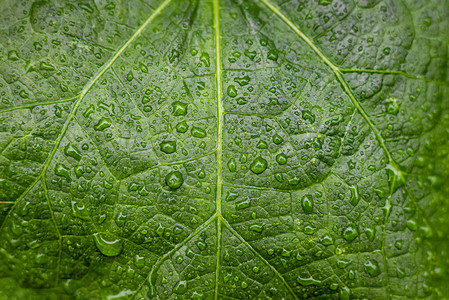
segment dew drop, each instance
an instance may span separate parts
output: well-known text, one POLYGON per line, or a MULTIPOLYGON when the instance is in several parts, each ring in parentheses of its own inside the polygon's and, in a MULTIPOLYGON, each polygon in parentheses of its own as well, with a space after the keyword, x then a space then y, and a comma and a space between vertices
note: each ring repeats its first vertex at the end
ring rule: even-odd
POLYGON ((227 165, 230 172, 235 172, 236 170, 236 163, 234 158, 231 158, 228 162, 228 164, 227 165))
POLYGON ((371 276, 371 277, 375 277, 379 275, 381 272, 379 265, 377 261, 373 259, 371 259, 364 263, 365 268, 365 272, 371 276))
POLYGON ((259 156, 254 160, 250 166, 251 171, 256 174, 260 174, 264 172, 267 169, 268 163, 265 159, 259 156))
POLYGON ((185 116, 187 113, 188 104, 183 102, 178 101, 174 101, 176 102, 172 103, 172 111, 174 116, 185 116))
POLYGON ((111 127, 112 123, 111 119, 103 117, 102 117, 94 127, 95 130, 98 131, 102 131, 107 128, 111 127))
POLYGON ((348 241, 350 242, 352 241, 359 235, 358 232, 357 226, 353 223, 351 223, 343 232, 343 238, 348 241))
POLYGON ((94 236, 95 243, 97 247, 100 251, 103 254, 107 256, 115 256, 119 255, 122 251, 123 247, 123 241, 120 239, 115 238, 115 237, 110 234, 106 233, 95 233, 94 236))
POLYGON ((176 152, 176 141, 165 141, 160 144, 160 150, 165 153, 168 154, 170 154, 176 152))
POLYGON ((179 188, 184 182, 183 176, 181 172, 177 171, 173 171, 166 175, 165 180, 166 184, 172 189, 174 190, 179 188))
POLYGON ((309 195, 304 195, 301 200, 301 204, 303 209, 306 214, 309 214, 313 212, 313 199, 312 195, 308 194, 309 195))
POLYGON ((237 91, 234 85, 230 85, 229 87, 228 85, 227 92, 228 96, 233 98, 237 96, 237 91))

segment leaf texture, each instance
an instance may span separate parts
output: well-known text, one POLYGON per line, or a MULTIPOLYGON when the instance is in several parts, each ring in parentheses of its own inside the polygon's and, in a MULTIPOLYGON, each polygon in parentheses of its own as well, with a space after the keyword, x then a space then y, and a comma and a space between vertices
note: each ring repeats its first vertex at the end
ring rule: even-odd
POLYGON ((0 236, 0 298, 16 299, 446 299, 448 273, 449 84, 448 50, 449 4, 446 0, 417 1, 397 0, 184 0, 110 1, 0 0, 0 236))

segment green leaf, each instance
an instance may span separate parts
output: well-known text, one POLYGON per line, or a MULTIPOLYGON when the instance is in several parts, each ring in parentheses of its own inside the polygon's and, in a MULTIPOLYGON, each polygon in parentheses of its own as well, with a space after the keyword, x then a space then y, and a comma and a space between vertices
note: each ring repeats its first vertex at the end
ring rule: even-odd
POLYGON ((390 299, 443 298, 448 296, 449 236, 449 72, 448 61, 449 7, 447 1, 233 0, 62 1, 58 0, 21 1, 3 0, 0 9, 0 298, 13 299, 390 299))

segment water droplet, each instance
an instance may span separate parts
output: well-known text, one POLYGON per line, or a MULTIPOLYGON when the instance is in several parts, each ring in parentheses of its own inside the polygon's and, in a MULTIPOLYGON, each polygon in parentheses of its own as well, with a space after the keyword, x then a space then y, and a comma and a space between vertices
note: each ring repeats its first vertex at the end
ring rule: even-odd
POLYGON ((227 92, 228 96, 233 98, 237 96, 237 91, 234 85, 230 85, 229 87, 228 85, 227 92))
POLYGON ((351 292, 349 288, 347 287, 342 287, 340 291, 339 299, 342 300, 350 300, 351 296, 351 292))
POLYGON ((255 225, 252 225, 248 228, 252 231, 258 232, 259 233, 263 231, 263 225, 253 224, 255 225))
POLYGON ((8 59, 12 61, 16 61, 19 60, 18 54, 17 51, 13 50, 12 50, 8 52, 8 59))
POLYGON ((284 141, 282 137, 277 134, 274 134, 272 138, 274 143, 277 145, 281 144, 284 141))
POLYGON ((148 69, 147 66, 144 66, 146 65, 140 62, 139 63, 139 68, 142 72, 147 73, 148 73, 148 69))
POLYGON ((315 119, 315 115, 310 111, 309 110, 305 110, 303 111, 302 112, 302 117, 304 120, 308 120, 310 123, 314 123, 315 119))
POLYGON ((366 228, 364 232, 368 239, 368 240, 373 241, 375 237, 375 229, 373 228, 366 228))
POLYGON ((132 81, 134 78, 132 71, 130 71, 127 75, 127 79, 128 81, 132 81))
POLYGON ((256 174, 260 174, 264 172, 267 169, 268 163, 265 159, 260 156, 254 160, 250 166, 251 171, 256 174))
POLYGON ((351 205, 356 206, 358 203, 360 199, 360 198, 357 186, 353 186, 355 187, 350 187, 351 194, 350 203, 351 205))
POLYGON ((206 174, 204 170, 202 168, 198 173, 198 178, 203 179, 206 177, 206 174))
POLYGON ((199 249, 201 250, 205 250, 207 246, 204 242, 200 241, 199 241, 196 243, 199 249))
POLYGON ((188 104, 183 102, 178 101, 174 101, 176 102, 172 103, 173 115, 176 116, 185 116, 187 113, 188 104))
POLYGON ((332 245, 333 243, 333 238, 328 234, 324 235, 321 239, 321 244, 325 245, 326 246, 332 245))
POLYGON ((107 128, 111 127, 112 123, 111 119, 103 117, 102 117, 94 127, 95 130, 98 131, 102 131, 107 128))
POLYGON ((135 264, 138 269, 139 267, 139 269, 144 267, 145 265, 145 258, 141 256, 137 255, 135 257, 135 264))
POLYGON ((231 158, 228 162, 228 164, 227 165, 230 172, 235 172, 236 170, 236 163, 234 158, 231 158))
POLYGON ((238 83, 240 86, 244 86, 248 84, 250 80, 250 78, 247 74, 246 76, 240 77, 238 77, 234 78, 234 81, 238 83))
POLYGON ((182 256, 178 256, 176 259, 176 263, 181 264, 184 260, 182 256))
POLYGON ((309 214, 313 212, 313 199, 312 195, 308 194, 309 195, 304 195, 301 200, 301 204, 303 209, 306 214, 309 214))
POLYGON ((276 160, 278 163, 278 164, 282 165, 286 164, 288 159, 286 155, 283 153, 281 153, 276 156, 276 160))
POLYGON ((353 223, 352 223, 343 231, 343 235, 344 239, 350 242, 352 241, 359 235, 358 232, 357 226, 353 223))
POLYGON ((176 152, 176 141, 165 141, 160 144, 160 150, 165 153, 170 154, 176 152))
POLYGON ((390 186, 394 192, 400 187, 404 184, 406 179, 404 174, 397 165, 393 162, 392 162, 386 166, 387 174, 388 172, 390 186))
POLYGON ((416 219, 416 218, 412 217, 414 218, 409 219, 406 224, 407 228, 408 228, 413 231, 416 231, 418 228, 418 223, 416 219))
POLYGON ((257 143, 256 148, 261 149, 267 149, 268 147, 268 146, 267 142, 266 142, 262 140, 260 140, 258 144, 257 143))
POLYGON ((44 62, 41 62, 40 65, 40 70, 50 71, 54 71, 55 69, 56 68, 52 65, 44 62))
POLYGON ((183 280, 185 281, 180 281, 176 286, 174 289, 174 292, 178 294, 184 294, 187 290, 187 281, 183 280))
POLYGON ((55 109, 55 116, 60 117, 62 117, 62 110, 60 106, 56 106, 55 109))
POLYGON ((173 171, 166 175, 165 180, 166 184, 172 189, 174 190, 179 188, 183 183, 184 181, 182 173, 178 171, 173 171))
POLYGON ((80 161, 82 156, 78 149, 70 143, 69 143, 65 146, 64 151, 65 155, 73 158, 78 161, 80 161))
POLYGON ((275 173, 274 176, 277 181, 281 183, 284 181, 283 176, 281 173, 275 173))
POLYGON ((236 203, 236 208, 237 210, 241 210, 246 208, 250 206, 250 202, 251 203, 249 198, 247 198, 247 199, 238 203, 236 203))
POLYGON ((178 123, 176 126, 176 130, 180 133, 184 133, 188 130, 189 126, 188 126, 186 121, 185 121, 178 123))
POLYGON ((207 135, 205 130, 201 128, 193 126, 191 130, 192 136, 196 137, 197 138, 203 138, 207 136, 205 135, 207 135))
POLYGON ((121 212, 120 212, 118 216, 117 217, 116 222, 117 226, 122 227, 125 225, 127 218, 127 216, 121 212))
POLYGON ((278 52, 274 50, 269 50, 267 58, 270 60, 276 61, 278 58, 278 52))
POLYGON ((394 246, 399 250, 401 250, 403 246, 403 241, 401 240, 397 240, 396 242, 395 240, 394 246))
POLYGON ((381 272, 379 265, 377 261, 373 259, 371 259, 364 263, 365 268, 365 272, 371 276, 371 277, 375 277, 379 275, 381 272))
POLYGON ((120 239, 116 238, 112 235, 107 233, 95 233, 94 236, 95 243, 97 247, 100 251, 103 254, 107 256, 116 256, 120 254, 123 248, 123 241, 120 239))
POLYGON ((340 259, 338 260, 337 261, 337 267, 341 269, 347 268, 346 267, 350 264, 351 264, 351 260, 340 259))
POLYGON ((312 278, 313 277, 304 278, 300 276, 299 275, 297 279, 298 283, 299 283, 304 286, 315 285, 320 284, 321 282, 312 278))
POLYGON ((249 51, 247 48, 244 53, 249 59, 254 60, 257 55, 257 52, 255 51, 249 51))
POLYGON ((69 183, 71 182, 70 169, 65 166, 65 165, 58 163, 57 163, 55 167, 55 173, 56 175, 64 177, 69 183))
POLYGON ((210 65, 210 57, 208 53, 202 53, 201 58, 200 56, 200 61, 203 62, 206 67, 209 67, 210 65))

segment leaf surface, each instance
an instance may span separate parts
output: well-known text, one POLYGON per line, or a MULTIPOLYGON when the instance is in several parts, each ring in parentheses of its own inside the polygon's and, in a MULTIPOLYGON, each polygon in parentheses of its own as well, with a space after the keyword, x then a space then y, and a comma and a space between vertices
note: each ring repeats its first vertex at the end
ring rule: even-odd
POLYGON ((449 2, 439 1, 254 0, 42 1, 4 1, 0 1, 0 236, 0 297, 11 299, 316 299, 407 299, 448 297, 448 260, 449 96, 448 39, 449 2))

